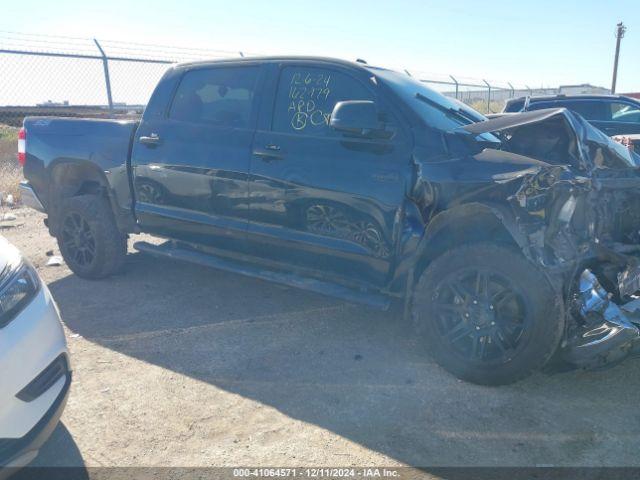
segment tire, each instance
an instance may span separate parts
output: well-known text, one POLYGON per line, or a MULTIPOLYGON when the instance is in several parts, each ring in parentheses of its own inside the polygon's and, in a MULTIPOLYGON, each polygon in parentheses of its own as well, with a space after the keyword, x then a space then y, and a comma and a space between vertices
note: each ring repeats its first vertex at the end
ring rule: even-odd
POLYGON ((412 306, 413 325, 436 362, 449 372, 463 380, 484 385, 500 385, 513 383, 542 368, 559 346, 564 330, 563 306, 560 296, 556 294, 543 274, 521 254, 505 246, 480 243, 454 248, 435 259, 424 271, 415 288, 412 306))
POLYGON ((106 198, 95 195, 83 195, 64 199, 60 207, 60 214, 56 231, 57 240, 62 255, 70 269, 80 277, 88 279, 98 279, 107 277, 121 270, 124 264, 127 251, 127 237, 118 230, 109 202, 106 198))

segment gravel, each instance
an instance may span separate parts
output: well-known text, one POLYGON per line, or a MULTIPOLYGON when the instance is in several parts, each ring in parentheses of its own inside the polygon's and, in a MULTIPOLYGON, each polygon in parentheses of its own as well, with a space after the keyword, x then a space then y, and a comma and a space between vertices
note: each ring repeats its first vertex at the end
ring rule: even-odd
POLYGON ((605 371, 538 374, 512 386, 496 388, 481 387, 459 381, 431 362, 420 345, 398 322, 398 310, 382 313, 322 296, 232 274, 130 252, 124 274, 100 281, 85 281, 73 275, 66 266, 45 267, 49 257, 60 252, 42 224, 43 215, 27 209, 11 209, 22 225, 0 231, 35 264, 61 308, 74 367, 74 383, 62 422, 36 461, 36 466, 368 466, 372 465, 455 466, 640 466, 640 414, 637 407, 640 376, 637 358, 605 371))

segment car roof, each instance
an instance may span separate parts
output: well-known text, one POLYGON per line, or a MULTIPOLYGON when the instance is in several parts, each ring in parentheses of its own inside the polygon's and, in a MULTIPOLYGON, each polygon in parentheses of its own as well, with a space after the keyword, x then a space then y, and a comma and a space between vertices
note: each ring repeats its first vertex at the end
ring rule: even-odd
POLYGON ((179 69, 186 68, 191 68, 204 66, 226 65, 248 63, 275 63, 285 61, 300 61, 321 63, 338 65, 352 68, 365 69, 372 67, 362 60, 352 61, 330 57, 314 56, 253 56, 251 57, 241 57, 224 59, 208 60, 202 60, 177 64, 175 67, 179 69))
MULTIPOLYGON (((529 96, 529 102, 560 100, 573 100, 577 99, 582 100, 604 100, 608 101, 617 100, 629 100, 634 103, 638 103, 638 100, 631 97, 621 95, 603 94, 574 94, 572 95, 559 94, 555 95, 551 95, 529 96)), ((508 103, 524 101, 527 97, 523 96, 507 100, 508 103)))

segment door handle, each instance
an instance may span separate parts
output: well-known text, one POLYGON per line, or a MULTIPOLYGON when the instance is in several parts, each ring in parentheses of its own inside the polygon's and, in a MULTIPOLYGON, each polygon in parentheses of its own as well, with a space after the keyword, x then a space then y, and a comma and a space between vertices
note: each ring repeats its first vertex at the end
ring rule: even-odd
POLYGON ((279 153, 281 149, 279 145, 269 144, 265 145, 264 149, 254 149, 252 154, 260 158, 264 161, 269 162, 275 160, 280 160, 285 157, 280 153, 279 153))
POLYGON ((159 136, 154 133, 152 133, 148 136, 143 136, 139 137, 139 142, 142 144, 150 146, 158 145, 161 141, 159 136))

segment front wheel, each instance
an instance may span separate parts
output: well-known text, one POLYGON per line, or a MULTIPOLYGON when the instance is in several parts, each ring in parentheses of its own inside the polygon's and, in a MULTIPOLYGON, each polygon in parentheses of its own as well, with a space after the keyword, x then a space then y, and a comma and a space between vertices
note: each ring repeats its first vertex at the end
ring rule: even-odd
POLYGON ((543 274, 520 254, 505 246, 489 244, 473 244, 452 249, 433 261, 422 274, 416 286, 412 307, 414 325, 436 362, 461 379, 480 384, 495 385, 512 383, 525 377, 545 364, 558 347, 563 331, 562 303, 543 274))

